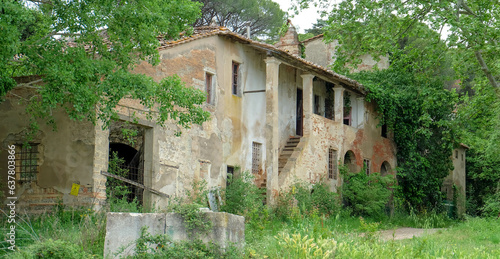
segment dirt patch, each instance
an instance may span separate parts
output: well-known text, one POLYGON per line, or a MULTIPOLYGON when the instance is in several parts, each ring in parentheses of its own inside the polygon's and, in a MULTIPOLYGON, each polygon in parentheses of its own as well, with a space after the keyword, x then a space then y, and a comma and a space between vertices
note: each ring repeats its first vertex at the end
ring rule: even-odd
POLYGON ((400 229, 388 230, 380 231, 379 233, 381 239, 386 241, 391 240, 395 240, 410 239, 414 237, 419 237, 425 235, 429 235, 435 233, 439 230, 442 230, 442 228, 425 229, 417 228, 398 228, 400 229))

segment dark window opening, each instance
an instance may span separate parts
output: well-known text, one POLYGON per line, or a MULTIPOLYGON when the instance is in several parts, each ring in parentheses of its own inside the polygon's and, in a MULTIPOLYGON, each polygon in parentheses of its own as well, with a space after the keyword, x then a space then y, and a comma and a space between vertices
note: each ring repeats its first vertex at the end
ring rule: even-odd
POLYGON ((232 94, 235 95, 239 95, 239 70, 240 64, 236 62, 233 61, 232 64, 232 94))
POLYGON ((212 104, 213 103, 212 92, 212 83, 213 75, 208 73, 206 73, 205 83, 206 95, 206 101, 208 104, 212 104))
POLYGON ((351 97, 350 93, 345 91, 344 94, 344 112, 343 123, 350 126, 352 122, 352 116, 351 97))
POLYGON ((38 143, 29 143, 27 144, 22 144, 16 145, 16 153, 15 157, 16 163, 16 171, 19 176, 19 182, 23 183, 28 182, 36 181, 38 172, 39 172, 38 161, 39 154, 38 143))
POLYGON ((386 175, 390 172, 391 168, 389 163, 386 161, 385 160, 381 166, 380 173, 381 176, 385 176, 386 175))
POLYGON ((337 178, 337 151, 333 149, 330 148, 328 154, 328 178, 336 180, 337 178))
POLYGON ((383 124, 381 128, 381 136, 385 138, 387 138, 387 125, 385 124, 383 124))
POLYGON ((296 135, 298 136, 302 136, 303 134, 303 93, 302 89, 297 89, 297 93, 296 112, 296 135))
POLYGON ((232 181, 234 176, 234 172, 235 168, 232 166, 227 166, 226 183, 226 189, 229 186, 232 181))
POLYGON ((455 153, 455 158, 459 159, 458 158, 458 150, 456 150, 455 153))
POLYGON ((325 118, 332 120, 336 119, 335 118, 335 106, 334 108, 335 102, 334 103, 335 96, 334 91, 333 89, 334 85, 330 83, 327 82, 326 85, 326 89, 325 108, 325 118))

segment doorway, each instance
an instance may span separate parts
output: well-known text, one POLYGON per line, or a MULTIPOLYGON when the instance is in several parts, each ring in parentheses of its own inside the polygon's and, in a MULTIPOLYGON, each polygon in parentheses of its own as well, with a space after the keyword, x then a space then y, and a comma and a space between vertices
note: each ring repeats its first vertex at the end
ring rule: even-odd
POLYGON ((297 93, 296 112, 296 135, 299 136, 303 136, 303 93, 302 89, 297 89, 297 93))

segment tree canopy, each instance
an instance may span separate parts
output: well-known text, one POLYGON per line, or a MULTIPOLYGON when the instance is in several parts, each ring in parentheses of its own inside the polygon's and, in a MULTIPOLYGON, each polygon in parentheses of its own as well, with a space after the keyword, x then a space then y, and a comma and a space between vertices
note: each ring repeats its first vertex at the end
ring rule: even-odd
POLYGON ((118 117, 114 109, 122 98, 129 97, 139 99, 146 108, 148 116, 162 125, 169 119, 175 119, 181 126, 189 127, 189 123, 201 123, 209 117, 198 105, 204 101, 203 93, 184 86, 178 77, 169 77, 157 83, 145 75, 130 72, 138 62, 145 60, 154 65, 160 61, 157 48, 159 44, 157 37, 161 35, 166 38, 177 38, 180 32, 189 32, 188 24, 193 24, 200 13, 198 3, 187 0, 151 0, 129 1, 103 0, 68 1, 62 0, 40 1, 21 1, 7 0, 0 3, 0 99, 4 97, 15 86, 31 87, 37 94, 28 99, 19 98, 27 105, 27 110, 32 117, 30 122, 35 126, 38 118, 53 123, 52 112, 56 109, 64 109, 71 119, 95 121, 99 119, 105 122, 118 117), (26 83, 16 83, 15 78, 27 75, 36 75, 39 79, 26 83))
POLYGON ((250 32, 252 37, 269 38, 276 38, 282 26, 286 21, 286 13, 280 9, 280 5, 270 0, 198 0, 204 5, 201 9, 201 17, 195 22, 194 26, 209 25, 214 21, 219 25, 226 27, 237 33, 246 34, 246 27, 250 25, 250 32))
MULTIPOLYGON (((366 72, 352 76, 370 88, 369 98, 376 100, 383 115, 382 121, 392 126, 398 148, 398 180, 401 188, 399 193, 405 202, 415 207, 431 208, 438 204, 440 184, 451 168, 449 164, 438 161, 448 161, 453 143, 464 142, 470 146, 467 159, 467 185, 468 209, 487 211, 491 204, 500 204, 500 175, 495 165, 499 163, 498 149, 500 126, 500 118, 498 114, 500 89, 497 82, 500 78, 500 48, 498 44, 500 33, 500 6, 497 1, 455 0, 433 1, 411 0, 406 1, 384 0, 377 1, 365 0, 343 0, 327 10, 328 21, 323 29, 326 41, 338 40, 340 44, 336 52, 334 70, 348 74, 349 66, 357 66, 360 55, 369 54, 374 57, 389 56, 390 68, 384 71, 366 72), (460 99, 442 88, 451 82, 462 84, 458 91, 464 96, 460 99)), ((303 8, 312 3, 326 5, 327 0, 296 0, 296 5, 303 8)))
MULTIPOLYGON (((493 88, 498 88, 498 80, 500 68, 498 64, 500 49, 498 42, 500 35, 500 6, 497 1, 455 0, 434 1, 412 0, 405 1, 387 0, 374 1, 368 0, 343 0, 328 11, 329 24, 325 29, 326 40, 338 39, 341 46, 338 54, 344 56, 339 61, 337 68, 343 67, 340 63, 353 63, 362 54, 371 54, 376 57, 391 52, 394 48, 398 48, 398 42, 403 38, 416 36, 423 37, 419 28, 418 23, 424 23, 437 33, 435 37, 426 39, 436 42, 444 40, 448 47, 462 50, 470 56, 474 56, 475 61, 468 59, 456 68, 459 73, 464 66, 474 66, 474 70, 481 70, 493 88)), ((326 3, 326 0, 295 1, 299 5, 305 6, 311 2, 326 3)))

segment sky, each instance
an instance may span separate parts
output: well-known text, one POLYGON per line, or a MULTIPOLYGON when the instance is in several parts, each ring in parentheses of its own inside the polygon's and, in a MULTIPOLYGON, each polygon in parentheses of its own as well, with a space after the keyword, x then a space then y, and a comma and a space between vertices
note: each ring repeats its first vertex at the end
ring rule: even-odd
MULTIPOLYGON (((292 24, 295 26, 299 33, 305 33, 304 30, 312 28, 312 26, 320 16, 318 12, 319 9, 314 7, 315 6, 311 6, 311 7, 305 10, 302 10, 299 14, 294 17, 291 18, 292 24)), ((288 10, 291 5, 292 0, 271 0, 279 4, 282 10, 286 12, 288 12, 288 10)), ((294 13, 290 11, 290 14, 294 13)))

